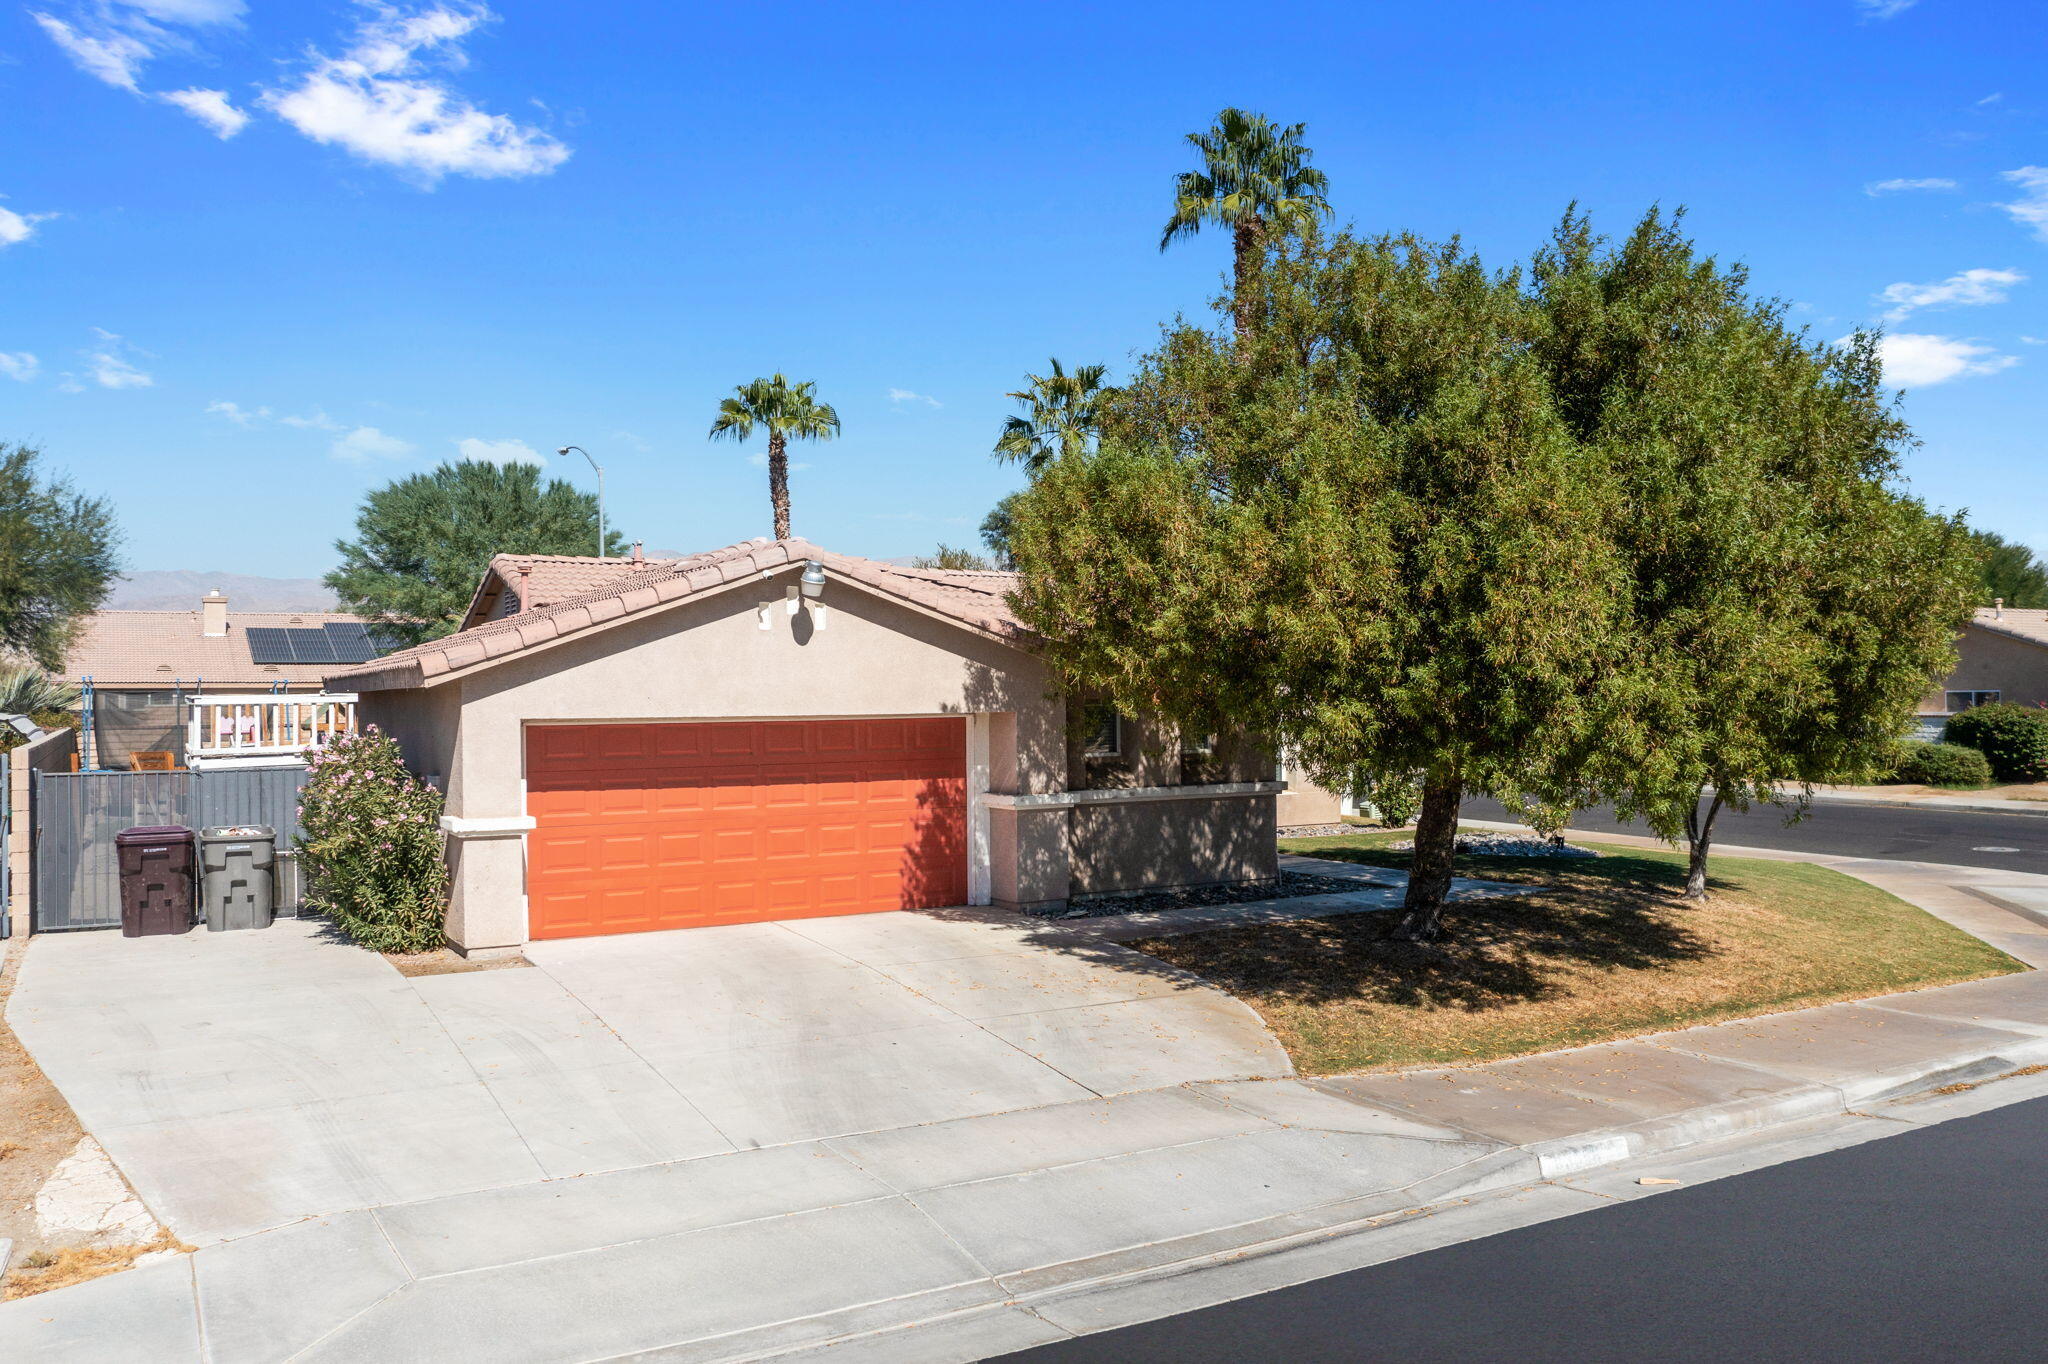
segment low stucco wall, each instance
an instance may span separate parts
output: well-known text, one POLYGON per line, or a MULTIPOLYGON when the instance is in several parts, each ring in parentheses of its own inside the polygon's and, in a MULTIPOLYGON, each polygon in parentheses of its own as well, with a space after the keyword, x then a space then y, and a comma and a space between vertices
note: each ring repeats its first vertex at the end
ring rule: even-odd
POLYGON ((1103 803, 1077 806, 1070 813, 1071 895, 1090 895, 1142 889, 1182 887, 1272 878, 1278 875, 1274 798, 1270 796, 1103 803))

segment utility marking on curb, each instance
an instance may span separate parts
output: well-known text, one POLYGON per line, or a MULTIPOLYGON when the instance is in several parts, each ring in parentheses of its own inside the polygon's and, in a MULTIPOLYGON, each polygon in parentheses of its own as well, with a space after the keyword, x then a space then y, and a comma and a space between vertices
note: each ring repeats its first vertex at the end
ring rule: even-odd
POLYGON ((1971 851, 1983 853, 2016 853, 2023 850, 2016 847, 1994 846, 1972 847, 1971 851))

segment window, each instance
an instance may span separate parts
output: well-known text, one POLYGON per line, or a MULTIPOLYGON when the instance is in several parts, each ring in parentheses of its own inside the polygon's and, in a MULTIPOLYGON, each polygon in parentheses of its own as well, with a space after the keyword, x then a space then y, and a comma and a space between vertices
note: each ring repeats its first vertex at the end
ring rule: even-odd
POLYGON ((2000 699, 2001 692, 1997 690, 1962 690, 1945 692, 1945 709, 1951 713, 1959 712, 1980 705, 1995 703, 2000 699))
POLYGON ((1202 735, 1182 736, 1181 751, 1184 756, 1207 757, 1214 754, 1217 742, 1217 736, 1213 734, 1202 735))
POLYGON ((1123 718, 1109 702, 1092 702, 1087 705, 1083 713, 1084 753, 1092 758, 1121 756, 1123 718))

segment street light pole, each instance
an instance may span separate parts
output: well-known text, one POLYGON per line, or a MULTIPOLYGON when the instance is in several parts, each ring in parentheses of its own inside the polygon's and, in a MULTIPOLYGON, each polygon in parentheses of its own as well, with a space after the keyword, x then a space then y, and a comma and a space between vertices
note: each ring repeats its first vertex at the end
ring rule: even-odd
POLYGON ((599 524, 598 559, 604 559, 607 540, 604 506, 604 472, 587 450, 575 445, 568 445, 558 448, 556 454, 566 456, 572 451, 583 454, 595 472, 598 484, 598 508, 599 524))

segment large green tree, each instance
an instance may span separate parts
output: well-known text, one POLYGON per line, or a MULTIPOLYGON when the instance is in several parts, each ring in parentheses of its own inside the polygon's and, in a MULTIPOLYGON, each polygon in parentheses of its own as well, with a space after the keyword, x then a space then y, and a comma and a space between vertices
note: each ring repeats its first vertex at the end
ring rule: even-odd
POLYGON ((814 382, 793 383, 780 373, 738 386, 733 396, 723 399, 708 437, 745 442, 759 428, 768 434, 767 460, 775 539, 782 540, 792 537, 787 446, 789 439, 829 440, 841 433, 840 420, 831 406, 817 402, 814 382))
POLYGON ((1016 604, 1074 690, 1104 693, 1126 710, 1156 712, 1194 732, 1245 730, 1285 740, 1317 779, 1338 786, 1358 770, 1421 774, 1423 795, 1402 935, 1434 937, 1449 887, 1459 798, 1470 788, 1559 799, 1600 775, 1601 736, 1630 695, 1629 587, 1612 528, 1628 512, 1600 460, 1589 460, 1557 413, 1532 349, 1537 321, 1512 275, 1494 274, 1457 245, 1309 233, 1269 242, 1262 282, 1272 306, 1263 326, 1229 336, 1178 323, 1109 410, 1099 450, 1055 459, 1016 501, 1012 546, 1024 577, 1016 604))
POLYGON ((1263 115, 1225 107, 1210 129, 1187 135, 1187 142, 1202 156, 1203 168, 1176 176, 1173 211, 1162 233, 1161 250, 1211 224, 1231 231, 1233 242, 1233 317, 1238 337, 1248 338, 1257 323, 1258 268, 1271 236, 1301 233, 1314 229, 1329 213, 1326 176, 1308 163, 1312 154, 1302 141, 1305 123, 1281 127, 1263 115))
POLYGON ((1972 542, 1978 558, 1979 591, 1977 605, 1990 606, 2001 599, 2006 607, 2030 609, 2048 608, 2048 571, 2028 546, 2007 540, 1996 533, 1981 530, 1972 532, 1972 542))
POLYGON ((1953 665, 1953 639, 1968 616, 1975 558, 1959 521, 1933 516, 1895 486, 1899 453, 1911 438, 1883 390, 1873 337, 1829 347, 1787 324, 1783 303, 1751 295, 1745 271, 1701 255, 1674 218, 1652 211, 1618 244, 1597 238, 1584 216, 1569 213, 1532 267, 1530 297, 1540 322, 1532 343, 1562 420, 1589 460, 1607 468, 1631 514, 1614 522, 1613 536, 1630 580, 1631 655, 1644 685, 1604 738, 1611 795, 1625 815, 1642 815, 1659 834, 1689 843, 1688 898, 1706 898, 1708 855, 1719 810, 1765 802, 1800 805, 1810 785, 1882 764, 1931 681, 1953 665))
MULTIPOLYGON (((346 609, 378 619, 392 635, 411 643, 447 634, 457 627, 491 558, 498 553, 586 555, 599 533, 597 499, 560 479, 545 480, 536 465, 464 460, 400 479, 369 492, 358 512, 355 537, 336 542, 342 562, 324 578, 346 609)), ((604 552, 617 555, 625 548, 621 535, 611 530, 604 552)))
POLYGON ((45 474, 39 466, 40 451, 25 445, 0 443, 0 650, 29 659, 50 672, 62 670, 65 654, 83 617, 97 610, 118 577, 117 532, 110 505, 104 499, 80 493, 64 478, 45 474))
POLYGON ((1034 475, 1060 455, 1089 448, 1100 430, 1102 408, 1116 390, 1105 383, 1106 365, 1080 365, 1069 374, 1057 357, 1049 359, 1050 375, 1026 374, 1026 388, 1007 394, 1024 409, 1022 415, 1011 415, 1007 419, 992 452, 999 461, 1022 463, 1027 473, 1034 475))

